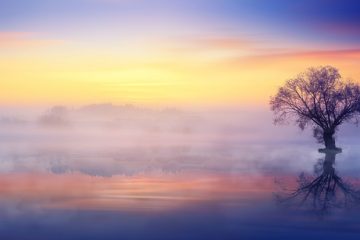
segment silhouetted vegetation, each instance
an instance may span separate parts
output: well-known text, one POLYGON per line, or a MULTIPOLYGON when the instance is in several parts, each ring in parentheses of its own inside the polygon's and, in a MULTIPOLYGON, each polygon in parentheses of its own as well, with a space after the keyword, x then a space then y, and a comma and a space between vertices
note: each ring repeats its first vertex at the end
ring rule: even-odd
POLYGON ((360 86, 354 82, 348 81, 344 81, 336 68, 329 66, 324 67, 310 68, 305 72, 300 74, 296 77, 287 81, 284 86, 279 89, 277 94, 271 98, 270 105, 275 114, 275 124, 281 123, 285 123, 289 120, 293 119, 302 130, 309 126, 313 128, 314 137, 321 143, 325 144, 326 149, 336 149, 336 147, 334 135, 342 123, 352 121, 357 123, 360 112, 360 86))
POLYGON ((43 115, 39 118, 39 122, 42 126, 57 127, 64 127, 69 125, 69 121, 67 119, 68 110, 66 107, 62 106, 55 106, 50 109, 43 115))

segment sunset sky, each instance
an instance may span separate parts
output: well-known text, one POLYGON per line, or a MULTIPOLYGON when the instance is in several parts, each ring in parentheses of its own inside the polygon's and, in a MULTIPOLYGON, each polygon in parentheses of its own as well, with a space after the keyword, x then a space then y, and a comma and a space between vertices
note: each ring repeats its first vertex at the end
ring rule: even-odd
POLYGON ((284 81, 311 66, 330 65, 338 67, 344 77, 360 81, 360 2, 345 0, 305 0, 296 2, 284 0, 121 0, 37 0, 27 1, 0 1, 0 105, 48 105, 55 104, 78 105, 93 103, 111 102, 117 104, 130 103, 148 106, 216 106, 267 105, 269 98, 284 81))
POLYGON ((278 90, 285 82, 310 68, 330 65, 339 69, 343 78, 360 84, 360 0, 0 0, 0 239, 104 240, 135 239, 159 240, 222 239, 359 239, 360 169, 359 127, 353 124, 360 116, 356 108, 357 85, 352 85, 344 91, 334 82, 328 89, 320 79, 310 89, 298 80, 292 86, 304 85, 308 91, 292 94, 278 90), (287 118, 279 125, 278 116, 287 118), (270 104, 271 96, 280 96, 270 104))

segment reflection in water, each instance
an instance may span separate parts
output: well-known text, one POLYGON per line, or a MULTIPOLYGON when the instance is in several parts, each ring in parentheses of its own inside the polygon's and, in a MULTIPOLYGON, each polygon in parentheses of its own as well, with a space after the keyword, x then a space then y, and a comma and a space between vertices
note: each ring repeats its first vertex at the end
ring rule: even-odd
MULTIPOLYGON (((304 161, 297 161, 295 167, 287 166, 284 170, 273 168, 289 158, 286 152, 264 151, 258 153, 248 150, 248 155, 252 154, 258 159, 257 166, 250 165, 244 148, 244 154, 225 155, 228 149, 217 149, 220 153, 210 152, 215 156, 207 158, 209 152, 194 146, 194 150, 180 158, 171 158, 172 152, 166 155, 167 151, 162 150, 144 155, 143 148, 139 150, 138 159, 134 153, 128 154, 124 150, 117 152, 134 158, 126 160, 97 157, 91 158, 90 154, 68 154, 64 155, 52 153, 48 155, 40 154, 29 157, 25 154, 13 158, 3 159, 3 170, 0 174, 0 239, 148 239, 153 240, 172 239, 176 240, 191 239, 269 239, 269 234, 275 239, 315 239, 310 237, 337 239, 344 235, 346 239, 358 239, 358 213, 339 214, 330 221, 319 221, 303 212, 279 211, 271 196, 274 191, 274 175, 287 176, 302 167, 306 169, 306 160, 310 155, 303 154, 304 161), (99 175, 101 169, 111 169, 110 174, 99 175), (60 166, 66 166, 72 170, 60 171, 60 166), (83 169, 97 169, 97 171, 79 171, 83 169), (154 169, 144 168, 152 164, 154 169), (10 161, 13 165, 5 168, 10 161), (167 171, 173 168, 180 171, 167 171), (263 158, 257 157, 263 152, 263 158), (330 231, 336 227, 336 232, 330 231)), ((322 163, 322 168, 330 170, 334 164, 326 164, 330 157, 322 163)), ((297 147, 288 152, 293 154, 297 147)), ((332 163, 336 160, 334 155, 332 163)))
MULTIPOLYGON (((307 141, 289 142, 290 130, 279 133, 269 126, 262 125, 253 119, 243 119, 244 114, 198 114, 198 120, 184 113, 180 116, 140 115, 127 120, 120 117, 130 115, 119 113, 114 118, 101 114, 83 117, 75 113, 68 113, 65 124, 48 121, 46 127, 32 122, 21 125, 0 124, 0 239, 148 239, 152 240, 215 239, 268 239, 270 235, 274 239, 359 239, 358 212, 345 213, 341 211, 323 221, 308 215, 306 211, 283 211, 276 206, 272 194, 275 190, 274 176, 287 178, 302 169, 310 169, 314 166, 309 160, 316 153, 307 141), (296 161, 289 161, 293 155, 299 156, 296 161), (245 123, 240 127, 238 119, 245 123)), ((360 166, 358 160, 357 141, 353 142, 351 151, 355 155, 347 155, 348 164, 338 165, 338 171, 347 176, 355 176, 360 166)), ((330 157, 321 163, 320 170, 331 169, 334 164, 323 165, 330 157)))
POLYGON ((303 173, 298 177, 296 190, 289 193, 280 193, 276 194, 276 197, 279 202, 283 204, 301 206, 310 206, 315 212, 323 214, 328 212, 332 208, 348 208, 360 204, 360 191, 352 183, 344 181, 337 173, 335 167, 335 163, 336 155, 342 151, 340 150, 326 150, 318 150, 325 154, 325 159, 320 159, 318 163, 315 166, 315 172, 318 176, 314 178, 314 177, 307 176, 303 173))
POLYGON ((21 209, 40 209, 94 210, 105 211, 103 210, 134 212, 165 212, 181 208, 186 208, 190 206, 226 201, 235 206, 246 205, 256 200, 263 199, 272 191, 272 184, 271 177, 230 176, 225 174, 213 174, 196 172, 183 174, 160 174, 128 176, 114 176, 110 178, 88 176, 83 174, 67 174, 61 175, 33 173, 21 174, 0 174, 0 203, 8 209, 19 210, 19 204, 13 203, 21 203, 21 209))

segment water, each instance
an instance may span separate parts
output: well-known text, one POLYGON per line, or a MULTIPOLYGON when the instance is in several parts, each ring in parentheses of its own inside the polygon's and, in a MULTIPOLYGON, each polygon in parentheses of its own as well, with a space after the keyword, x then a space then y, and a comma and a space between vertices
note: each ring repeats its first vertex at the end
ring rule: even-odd
POLYGON ((301 205, 301 198, 289 201, 281 201, 299 188, 298 178, 302 173, 311 181, 321 174, 334 168, 334 172, 357 196, 360 153, 353 138, 349 135, 341 153, 336 155, 336 160, 329 165, 324 164, 325 155, 317 151, 318 147, 306 133, 300 134, 291 127, 273 127, 270 120, 268 125, 259 126, 257 121, 242 120, 242 113, 209 118, 209 114, 184 114, 175 118, 172 114, 165 116, 138 116, 130 121, 106 121, 102 119, 87 119, 71 116, 67 124, 43 125, 30 117, 25 121, 1 122, 0 201, 0 236, 4 239, 289 239, 340 239, 359 239, 360 235, 358 218, 359 212, 356 199, 348 204, 343 204, 344 197, 340 194, 337 199, 331 198, 326 209, 315 207, 311 197, 301 205))

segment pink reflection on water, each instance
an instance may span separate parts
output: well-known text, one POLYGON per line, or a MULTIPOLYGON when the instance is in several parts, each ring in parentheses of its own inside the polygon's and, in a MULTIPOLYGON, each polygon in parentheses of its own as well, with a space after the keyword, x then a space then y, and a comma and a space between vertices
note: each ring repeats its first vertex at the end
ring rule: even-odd
POLYGON ((28 208, 55 209, 101 210, 124 211, 164 211, 182 208, 196 204, 215 202, 222 204, 235 204, 241 206, 251 202, 271 197, 274 186, 273 176, 260 176, 201 173, 167 174, 163 173, 131 176, 114 176, 110 178, 96 177, 76 173, 60 175, 28 173, 26 174, 6 174, 0 176, 0 186, 1 202, 17 202, 28 208))

